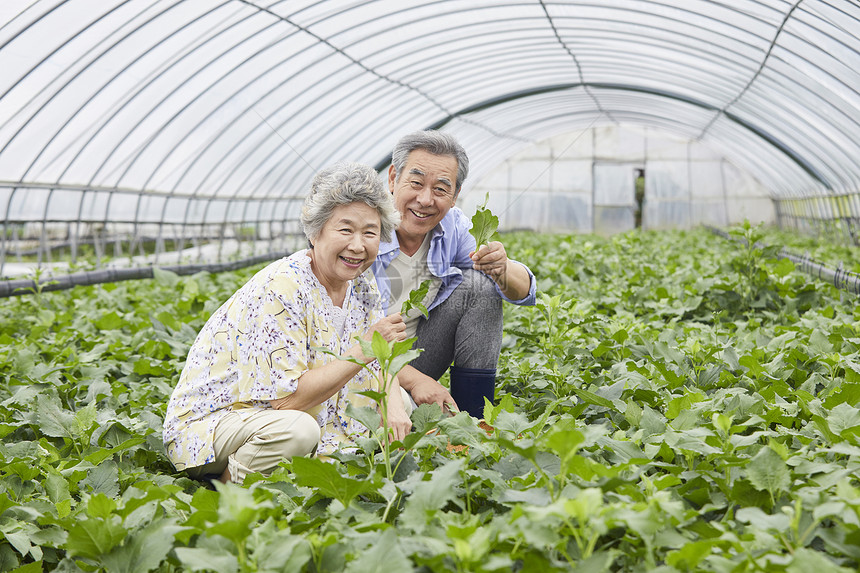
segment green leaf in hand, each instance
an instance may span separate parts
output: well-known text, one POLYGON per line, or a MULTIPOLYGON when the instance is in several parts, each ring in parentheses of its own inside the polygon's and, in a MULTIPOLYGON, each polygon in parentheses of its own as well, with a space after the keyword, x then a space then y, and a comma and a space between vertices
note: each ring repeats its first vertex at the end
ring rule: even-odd
POLYGON ((401 314, 405 316, 413 308, 418 309, 427 318, 429 318, 429 312, 423 302, 429 291, 431 280, 427 279, 420 284, 417 288, 411 291, 407 300, 403 304, 401 310, 401 314))
POLYGON ((477 208, 475 215, 471 218, 472 224, 470 231, 476 242, 476 251, 483 245, 487 245, 493 238, 499 226, 499 219, 486 207, 489 197, 487 192, 484 203, 477 208))

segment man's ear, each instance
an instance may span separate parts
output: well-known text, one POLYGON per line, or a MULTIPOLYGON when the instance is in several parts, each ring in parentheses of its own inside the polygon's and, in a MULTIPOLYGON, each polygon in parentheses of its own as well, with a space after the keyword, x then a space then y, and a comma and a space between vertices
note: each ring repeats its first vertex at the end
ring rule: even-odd
POLYGON ((396 173, 395 166, 392 164, 389 168, 388 177, 388 181, 389 189, 392 194, 394 193, 394 186, 396 178, 396 173))

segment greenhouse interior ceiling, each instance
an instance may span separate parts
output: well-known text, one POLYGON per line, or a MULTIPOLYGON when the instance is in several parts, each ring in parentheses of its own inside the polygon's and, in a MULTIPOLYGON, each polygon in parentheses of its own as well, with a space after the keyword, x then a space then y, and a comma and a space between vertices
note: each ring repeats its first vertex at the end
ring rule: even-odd
POLYGON ((298 213, 314 172, 339 160, 358 161, 386 171, 394 143, 404 134, 424 128, 451 131, 470 154, 471 172, 464 185, 461 206, 475 204, 500 181, 504 191, 492 198, 494 210, 536 214, 532 220, 511 220, 510 227, 607 232, 631 225, 635 173, 645 177, 645 227, 735 222, 740 217, 811 228, 824 220, 856 231, 860 213, 860 9, 856 0, 746 0, 452 1, 3 0, 0 9, 0 277, 66 259, 116 257, 148 264, 208 257, 221 260, 290 249, 300 232, 298 213), (571 159, 542 196, 527 191, 552 167, 563 165, 567 152, 571 159), (542 211, 512 204, 544 201, 542 211))

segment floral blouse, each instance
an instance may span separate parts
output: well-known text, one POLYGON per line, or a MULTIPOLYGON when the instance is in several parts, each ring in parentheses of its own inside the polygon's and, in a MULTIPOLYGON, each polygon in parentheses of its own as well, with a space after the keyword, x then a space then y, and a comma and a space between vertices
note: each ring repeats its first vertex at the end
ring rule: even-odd
MULTIPOLYGON (((383 315, 375 281, 366 273, 350 282, 342 308, 335 307, 324 288, 312 272, 308 250, 303 250, 269 265, 260 271, 213 314, 196 338, 167 408, 163 436, 168 455, 178 470, 214 462, 213 434, 216 424, 228 412, 271 407, 269 401, 289 396, 296 390, 298 378, 306 371, 337 359, 316 348, 324 348, 341 355, 383 315), (342 330, 337 328, 339 313, 343 322, 342 330)), ((355 435, 367 435, 367 429, 357 421, 346 416, 347 401, 356 406, 374 406, 372 399, 354 393, 378 388, 377 378, 362 368, 338 393, 307 412, 315 417, 323 430, 318 452, 326 455, 342 444, 353 445, 355 435)))

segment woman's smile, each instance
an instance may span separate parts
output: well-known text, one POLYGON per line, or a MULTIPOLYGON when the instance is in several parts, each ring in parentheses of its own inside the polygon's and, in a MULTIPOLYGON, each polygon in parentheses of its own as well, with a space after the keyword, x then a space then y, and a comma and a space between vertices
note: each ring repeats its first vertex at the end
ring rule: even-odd
POLYGON ((314 273, 328 292, 332 300, 338 305, 346 291, 348 281, 355 279, 370 266, 378 253, 380 238, 380 218, 376 209, 360 201, 336 207, 318 235, 313 241, 313 247, 311 251, 312 269, 314 273))

